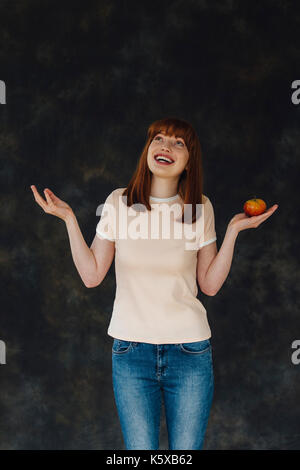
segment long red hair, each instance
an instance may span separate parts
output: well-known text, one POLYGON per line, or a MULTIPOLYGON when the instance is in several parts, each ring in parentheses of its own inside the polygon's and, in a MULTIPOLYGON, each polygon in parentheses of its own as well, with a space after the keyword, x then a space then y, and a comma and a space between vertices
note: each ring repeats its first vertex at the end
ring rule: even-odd
MULTIPOLYGON (((134 204, 143 204, 148 210, 152 210, 149 201, 152 175, 148 166, 147 159, 148 149, 153 139, 158 133, 163 132, 169 136, 175 135, 184 139, 189 153, 189 158, 186 169, 181 173, 178 184, 178 193, 182 199, 184 204, 192 204, 192 224, 196 219, 196 204, 203 204, 203 181, 202 152, 199 139, 192 125, 185 121, 172 117, 154 121, 148 128, 146 142, 141 154, 134 173, 127 187, 122 194, 122 196, 127 196, 127 206, 131 206, 134 204)), ((184 207, 183 207, 181 223, 184 223, 184 207)))

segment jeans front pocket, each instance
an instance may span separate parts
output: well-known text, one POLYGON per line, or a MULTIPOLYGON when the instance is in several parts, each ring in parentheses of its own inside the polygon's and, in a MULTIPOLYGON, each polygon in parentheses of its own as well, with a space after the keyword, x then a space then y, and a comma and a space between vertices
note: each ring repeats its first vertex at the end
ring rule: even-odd
POLYGON ((202 354, 210 350, 211 348, 210 340, 206 338, 206 340, 199 341, 186 343, 181 343, 179 344, 181 351, 190 354, 202 354))
POLYGON ((112 348, 112 352, 116 354, 124 354, 126 353, 131 349, 132 343, 133 342, 129 341, 118 339, 114 339, 112 348))

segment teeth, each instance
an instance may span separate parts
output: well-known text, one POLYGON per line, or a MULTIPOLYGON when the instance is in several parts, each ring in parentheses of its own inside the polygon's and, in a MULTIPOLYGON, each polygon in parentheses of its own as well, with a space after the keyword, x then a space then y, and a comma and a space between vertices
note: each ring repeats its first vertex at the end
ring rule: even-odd
POLYGON ((172 160, 171 160, 166 157, 159 156, 155 158, 157 159, 155 160, 162 161, 168 161, 166 162, 172 163, 172 160))

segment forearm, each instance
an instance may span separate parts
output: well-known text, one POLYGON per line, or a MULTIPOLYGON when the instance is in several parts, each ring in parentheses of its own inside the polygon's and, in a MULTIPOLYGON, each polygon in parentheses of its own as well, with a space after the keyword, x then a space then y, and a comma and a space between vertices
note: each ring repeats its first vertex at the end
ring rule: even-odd
POLYGON ((221 247, 218 253, 210 265, 207 271, 204 282, 205 286, 205 291, 210 293, 210 295, 215 295, 220 289, 225 281, 227 277, 231 267, 235 243, 238 233, 236 230, 231 227, 227 227, 227 230, 221 247))
POLYGON ((68 233, 72 255, 74 263, 81 278, 86 287, 93 286, 97 277, 97 272, 96 261, 94 255, 92 251, 87 245, 84 239, 77 221, 77 218, 73 212, 65 221, 68 233))

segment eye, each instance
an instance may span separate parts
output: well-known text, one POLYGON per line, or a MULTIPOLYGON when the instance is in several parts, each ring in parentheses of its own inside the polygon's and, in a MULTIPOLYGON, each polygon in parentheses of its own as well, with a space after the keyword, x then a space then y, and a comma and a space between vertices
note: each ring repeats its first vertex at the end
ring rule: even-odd
MULTIPOLYGON (((178 144, 178 143, 182 145, 182 146, 186 145, 180 140, 177 140, 176 143, 177 146, 178 144)), ((161 136, 157 136, 152 140, 162 139, 162 137, 161 136)))

